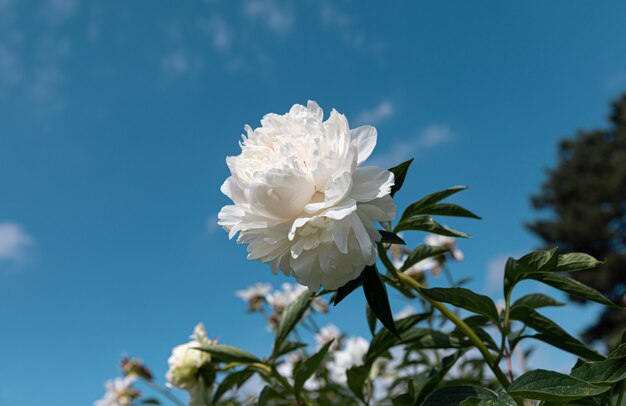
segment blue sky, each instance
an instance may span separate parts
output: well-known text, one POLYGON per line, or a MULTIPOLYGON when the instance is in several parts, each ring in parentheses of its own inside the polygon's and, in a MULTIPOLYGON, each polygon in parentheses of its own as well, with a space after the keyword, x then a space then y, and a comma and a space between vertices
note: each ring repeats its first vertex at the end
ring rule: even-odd
MULTIPOLYGON (((198 320, 205 322, 210 336, 264 355, 272 342, 262 320, 245 316, 245 306, 232 293, 258 280, 281 284, 265 265, 246 261, 244 246, 237 246, 215 223, 216 212, 228 201, 218 190, 227 173, 224 157, 238 153, 237 141, 246 123, 256 126, 265 112, 285 113, 292 104, 315 100, 327 111, 334 107, 356 124, 373 124, 378 128, 379 144, 371 160, 389 166, 412 156, 417 159, 398 201, 402 206, 432 191, 461 183, 472 186, 455 200, 483 216, 483 221, 455 220, 448 223, 477 237, 460 243, 467 259, 452 268, 456 275, 474 277, 472 288, 499 299, 500 293, 493 281, 503 257, 527 253, 539 243, 521 227, 523 222, 535 218, 527 198, 539 187, 545 168, 556 163, 555 145, 560 137, 605 125, 609 101, 626 88, 626 4, 617 1, 443 2, 301 1, 264 0, 184 2, 148 1, 0 0, 0 357, 0 406, 46 405, 83 406, 102 396, 102 381, 118 374, 117 364, 122 352, 142 358, 162 378, 172 346, 184 342, 198 320)), ((366 335, 362 296, 357 293, 319 322, 333 321, 354 334, 366 335)), ((563 319, 569 330, 577 333, 596 310, 576 307, 547 313, 563 319)), ((532 365, 563 370, 571 359, 545 349, 532 365)))

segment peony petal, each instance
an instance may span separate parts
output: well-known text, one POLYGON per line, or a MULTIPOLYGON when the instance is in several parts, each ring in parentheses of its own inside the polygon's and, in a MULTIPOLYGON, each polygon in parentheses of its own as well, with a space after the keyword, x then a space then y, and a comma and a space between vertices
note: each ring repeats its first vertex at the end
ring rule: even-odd
POLYGON ((370 220, 378 222, 386 221, 390 221, 395 218, 397 207, 391 196, 388 195, 381 198, 370 201, 366 203, 359 203, 357 211, 360 212, 365 212, 370 220))
POLYGON ((325 207, 330 207, 343 200, 351 191, 353 181, 352 175, 348 172, 343 172, 337 176, 333 176, 333 178, 325 192, 325 207))
POLYGON ((377 131, 375 127, 366 125, 350 130, 353 143, 356 145, 358 153, 358 159, 357 164, 359 165, 365 161, 371 154, 376 145, 377 139, 377 131))
POLYGON ((394 183, 394 176, 392 172, 378 167, 358 167, 353 174, 353 184, 349 196, 354 199, 360 202, 367 202, 390 194, 390 190, 394 183))
POLYGON ((307 109, 317 120, 322 121, 323 119, 323 111, 319 105, 314 101, 309 100, 307 103, 307 109))
POLYGON ((238 206, 234 205, 228 205, 223 207, 220 211, 218 215, 218 224, 223 227, 227 231, 229 231, 229 239, 232 239, 240 229, 240 225, 244 216, 245 216, 245 211, 238 206))

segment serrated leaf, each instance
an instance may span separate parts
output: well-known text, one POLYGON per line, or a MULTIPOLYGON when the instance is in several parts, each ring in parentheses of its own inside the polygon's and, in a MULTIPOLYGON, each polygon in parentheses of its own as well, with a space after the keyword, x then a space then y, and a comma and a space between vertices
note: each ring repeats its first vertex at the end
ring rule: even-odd
POLYGON ((410 166, 414 159, 412 158, 388 170, 394 174, 394 185, 391 187, 390 196, 394 198, 395 193, 400 190, 404 182, 410 166))
POLYGON ((431 206, 444 199, 459 192, 468 188, 467 186, 454 186, 447 189, 440 191, 432 193, 413 203, 408 206, 401 217, 401 220, 408 218, 413 216, 412 212, 413 213, 423 209, 423 208, 431 206))
POLYGON ((256 371, 249 369, 243 369, 243 370, 234 372, 226 376, 219 384, 217 388, 213 397, 213 403, 216 403, 225 393, 234 388, 238 388, 246 382, 256 371))
POLYGON ((527 326, 537 331, 540 335, 532 337, 547 342, 556 347, 590 360, 601 360, 605 358, 602 355, 589 348, 579 340, 571 336, 556 323, 529 307, 521 306, 511 310, 510 315, 511 319, 521 321, 527 326))
POLYGON ((567 375, 552 371, 538 369, 527 372, 515 380, 507 390, 511 396, 516 397, 553 402, 565 402, 591 396, 595 396, 607 391, 610 387, 597 386, 576 378, 567 375))
POLYGON ((530 294, 523 296, 514 302, 511 308, 523 306, 529 307, 534 309, 539 308, 553 306, 562 306, 565 304, 558 301, 546 295, 538 293, 530 294))
POLYGON ((574 272, 592 269, 598 266, 604 262, 599 261, 590 255, 583 253, 569 253, 567 254, 559 255, 558 259, 557 272, 574 272))
POLYGON ((612 384, 626 379, 626 358, 622 357, 623 358, 610 358, 604 361, 584 363, 571 372, 571 376, 595 384, 612 384))
POLYGON ((420 293, 432 300, 451 304, 461 308, 487 317, 497 325, 500 325, 500 318, 496 306, 490 298, 486 296, 477 294, 470 290, 463 288, 433 288, 429 289, 421 289, 420 293))
POLYGON ((546 284, 574 296, 585 299, 587 299, 613 308, 622 309, 612 302, 598 291, 592 288, 566 276, 557 273, 540 272, 527 275, 529 279, 533 279, 546 284))
POLYGON ((219 361, 228 363, 232 362, 247 363, 255 363, 261 361, 256 356, 239 348, 233 346, 222 344, 215 344, 211 345, 196 347, 196 349, 209 353, 214 358, 219 361))
POLYGON ((416 217, 413 217, 400 221, 395 228, 395 232, 410 230, 430 232, 431 233, 441 235, 462 238, 472 238, 468 234, 443 226, 428 216, 420 216, 416 217))
POLYGON ((443 254, 449 251, 448 247, 438 246, 430 246, 425 244, 418 246, 409 254, 401 268, 401 271, 405 271, 415 264, 427 258, 443 254))
POLYGON ((274 346, 274 353, 279 347, 300 320, 308 308, 311 302, 314 293, 308 290, 306 290, 293 302, 286 307, 282 313, 280 322, 276 331, 274 346))
POLYGON ((368 304, 382 325, 395 335, 399 337, 393 318, 385 285, 382 281, 377 270, 376 265, 366 267, 361 275, 363 279, 363 290, 368 304))
POLYGON ((458 406, 460 402, 468 398, 489 399, 497 399, 498 394, 489 389, 475 386, 447 386, 432 392, 424 401, 423 406, 458 406))
POLYGON ((334 343, 334 339, 328 342, 315 354, 301 363, 299 365, 294 372, 294 390, 296 394, 300 393, 305 383, 315 372, 327 354, 330 347, 334 343))
POLYGON ((381 243, 397 244, 402 245, 406 245, 406 242, 399 236, 395 233, 390 231, 381 230, 377 230, 381 236, 381 243))
POLYGON ((335 294, 331 300, 335 306, 351 293, 358 288, 363 284, 362 274, 354 280, 348 282, 337 290, 335 294))

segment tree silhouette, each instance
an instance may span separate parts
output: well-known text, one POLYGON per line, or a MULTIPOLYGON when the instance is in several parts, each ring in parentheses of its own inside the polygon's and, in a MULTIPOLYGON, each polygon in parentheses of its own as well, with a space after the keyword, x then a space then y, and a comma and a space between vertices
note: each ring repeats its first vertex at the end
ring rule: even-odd
MULTIPOLYGON (((531 197, 532 205, 536 210, 549 212, 549 218, 540 219, 526 225, 528 229, 541 238, 546 246, 558 246, 563 251, 575 251, 586 252, 599 259, 606 258, 606 263, 599 269, 573 274, 574 278, 600 291, 620 306, 626 305, 626 93, 613 103, 609 127, 603 130, 581 131, 574 137, 562 140, 558 148, 559 161, 557 167, 547 170, 547 180, 542 184, 540 193, 531 197)), ((607 309, 600 316, 583 334, 584 339, 591 342, 601 340, 612 346, 626 328, 626 311, 607 309)))

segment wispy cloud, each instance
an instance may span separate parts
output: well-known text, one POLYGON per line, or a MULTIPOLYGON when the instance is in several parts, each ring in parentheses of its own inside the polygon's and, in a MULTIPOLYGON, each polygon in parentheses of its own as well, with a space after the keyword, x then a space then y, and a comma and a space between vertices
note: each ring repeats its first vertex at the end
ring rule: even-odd
POLYGON ((186 74, 189 71, 190 65, 187 55, 181 50, 176 50, 169 53, 162 58, 161 63, 162 70, 167 74, 173 76, 178 76, 186 74))
POLYGON ((365 125, 363 124, 375 125, 379 124, 389 118, 393 116, 395 110, 393 102, 389 100, 382 100, 378 105, 371 109, 367 109, 360 112, 356 115, 355 122, 356 125, 365 125))
POLYGON ((210 36, 213 48, 218 51, 224 52, 230 49, 232 42, 232 33, 229 25, 227 21, 218 15, 214 15, 209 19, 200 21, 199 26, 202 31, 210 36))
POLYGON ((78 8, 78 0, 48 0, 42 10, 42 14, 46 20, 53 24, 59 24, 64 22, 73 16, 76 12, 78 8))
POLYGON ((34 241, 30 235, 26 233, 21 225, 11 222, 2 222, 0 225, 0 263, 6 263, 19 264, 25 260, 27 251, 34 241))
POLYGON ((491 293, 499 292, 502 288, 505 265, 509 257, 514 256, 511 254, 498 254, 489 260, 486 265, 485 290, 491 293))
POLYGON ((208 217, 206 221, 206 230, 211 234, 212 234, 217 230, 221 228, 218 224, 218 213, 214 213, 209 216, 208 217))
POLYGON ((290 4, 286 3, 280 3, 276 0, 247 0, 244 4, 243 14, 248 20, 261 23, 272 32, 277 35, 283 36, 291 30, 294 24, 295 18, 294 10, 290 4))
POLYGON ((413 156, 421 154, 425 150, 434 148, 451 141, 455 138, 455 134, 451 130, 447 124, 433 124, 422 129, 416 136, 400 141, 394 143, 381 154, 377 154, 369 162, 373 165, 381 167, 386 167, 395 165, 413 156))
POLYGON ((623 91, 626 87, 626 70, 618 72, 616 72, 610 75, 605 79, 604 84, 604 88, 612 92, 617 91, 623 91))

